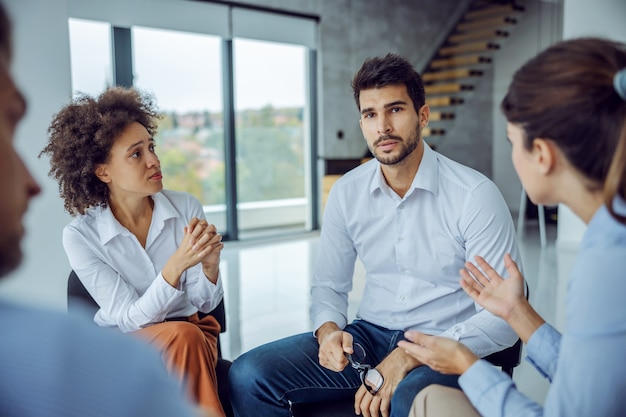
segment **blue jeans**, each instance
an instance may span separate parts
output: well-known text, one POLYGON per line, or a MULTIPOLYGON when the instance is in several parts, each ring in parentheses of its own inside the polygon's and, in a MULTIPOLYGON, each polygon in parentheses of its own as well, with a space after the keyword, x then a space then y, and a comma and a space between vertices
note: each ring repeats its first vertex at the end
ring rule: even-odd
MULTIPOLYGON (((242 355, 233 362, 229 374, 229 384, 230 396, 235 416, 240 417, 260 416, 277 417, 290 417, 290 403, 308 403, 353 398, 361 383, 358 373, 348 365, 342 372, 335 372, 322 367, 318 360, 319 344, 311 333, 304 333, 275 341, 258 347, 242 355)), ((433 383, 458 388, 458 376, 441 374, 425 366, 420 366, 408 373, 395 390, 391 403, 390 417, 407 417, 414 398, 420 390, 433 383)), ((403 331, 390 330, 356 319, 343 330, 353 335, 353 341, 362 345, 366 352, 365 362, 375 366, 397 347, 397 342, 403 338, 403 331)))

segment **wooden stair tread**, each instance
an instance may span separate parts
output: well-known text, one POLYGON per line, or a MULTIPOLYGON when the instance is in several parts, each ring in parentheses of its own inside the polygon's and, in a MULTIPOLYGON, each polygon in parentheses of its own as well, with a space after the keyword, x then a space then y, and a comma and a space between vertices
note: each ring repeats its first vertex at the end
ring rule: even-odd
POLYGON ((490 29, 477 30, 470 32, 459 33, 448 36, 447 42, 452 45, 459 44, 470 41, 483 40, 495 38, 503 38, 508 37, 509 33, 506 31, 499 29, 488 28, 490 29))
POLYGON ((524 7, 519 5, 508 3, 510 4, 487 6, 479 9, 468 11, 464 16, 463 20, 467 21, 485 18, 486 16, 503 15, 525 11, 524 7))
POLYGON ((433 97, 426 98, 426 103, 431 107, 440 107, 453 106, 463 104, 464 100, 463 98, 448 96, 437 96, 433 97))
POLYGON ((422 137, 439 136, 444 135, 446 130, 438 128, 424 127, 422 130, 422 137))
POLYGON ((500 26, 506 25, 517 24, 517 19, 507 16, 503 17, 499 17, 460 23, 456 27, 456 32, 463 32, 470 31, 475 29, 496 28, 500 26))
POLYGON ((461 56, 456 56, 432 60, 429 67, 436 69, 444 68, 449 67, 457 67, 471 65, 482 64, 491 62, 491 58, 487 56, 481 55, 465 55, 461 56))
POLYGON ((464 78, 477 77, 481 76, 483 73, 482 71, 469 68, 457 68, 455 69, 447 70, 431 72, 427 72, 422 75, 423 81, 427 83, 429 82, 464 78))
POLYGON ((428 96, 428 94, 442 94, 473 90, 473 85, 457 83, 444 83, 440 84, 426 85, 425 88, 425 92, 428 96))
POLYGON ((475 42, 471 43, 467 43, 453 46, 449 46, 440 48, 439 53, 440 56, 447 56, 473 52, 478 52, 491 51, 499 49, 499 44, 492 42, 475 42))
POLYGON ((452 120, 455 116, 453 112, 432 111, 429 116, 429 120, 432 121, 452 120))

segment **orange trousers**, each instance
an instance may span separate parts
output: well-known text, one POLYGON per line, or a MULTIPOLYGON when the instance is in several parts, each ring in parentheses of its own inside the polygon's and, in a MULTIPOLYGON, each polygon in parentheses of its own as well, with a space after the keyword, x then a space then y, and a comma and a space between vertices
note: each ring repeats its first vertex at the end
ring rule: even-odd
POLYGON ((167 321, 149 326, 132 333, 156 347, 162 354, 163 360, 169 373, 177 377, 186 388, 193 401, 203 408, 210 410, 216 415, 225 415, 219 400, 217 386, 216 370, 215 370, 218 358, 217 349, 217 339, 221 327, 214 317, 209 315, 200 320, 198 314, 194 314, 185 321, 167 321))

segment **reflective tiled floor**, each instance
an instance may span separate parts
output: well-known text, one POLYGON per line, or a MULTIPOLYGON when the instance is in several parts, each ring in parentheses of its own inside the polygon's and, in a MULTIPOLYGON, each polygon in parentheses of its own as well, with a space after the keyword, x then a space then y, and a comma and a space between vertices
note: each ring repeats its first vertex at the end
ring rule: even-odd
MULTIPOLYGON (((221 338, 224 358, 234 359, 242 353, 258 345, 293 334, 312 330, 309 318, 309 285, 319 240, 319 233, 308 234, 267 241, 227 243, 223 253, 222 273, 224 278, 227 319, 227 329, 221 338)), ((563 304, 566 277, 575 254, 575 250, 555 246, 556 226, 547 225, 547 246, 541 249, 537 223, 529 222, 520 237, 520 242, 526 277, 529 284, 531 302, 542 316, 559 330, 562 326, 564 309, 563 304)), ((548 384, 525 360, 514 372, 514 380, 521 391, 539 403, 543 402, 548 384)), ((354 317, 364 281, 363 267, 357 262, 354 281, 354 289, 350 295, 350 320, 354 317)))

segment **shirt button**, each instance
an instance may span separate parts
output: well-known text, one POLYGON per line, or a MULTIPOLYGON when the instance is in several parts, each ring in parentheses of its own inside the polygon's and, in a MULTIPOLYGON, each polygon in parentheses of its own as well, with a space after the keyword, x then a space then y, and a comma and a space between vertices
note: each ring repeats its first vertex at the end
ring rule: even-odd
POLYGON ((401 301, 404 301, 405 299, 405 295, 404 297, 403 295, 399 297, 400 302, 401 301))
POLYGON ((402 237, 398 237, 398 242, 403 242, 404 238, 402 237))
POLYGON ((397 208, 402 209, 404 208, 404 204, 400 204, 402 205, 398 205, 400 206, 397 208))

